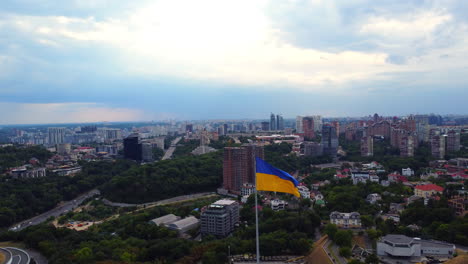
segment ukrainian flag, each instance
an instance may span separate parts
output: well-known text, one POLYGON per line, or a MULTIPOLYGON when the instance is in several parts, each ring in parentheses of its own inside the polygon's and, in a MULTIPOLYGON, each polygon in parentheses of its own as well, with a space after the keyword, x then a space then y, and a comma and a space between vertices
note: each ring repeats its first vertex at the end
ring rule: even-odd
POLYGON ((270 191, 288 193, 292 194, 298 197, 301 197, 297 188, 299 182, 295 179, 289 174, 283 171, 272 166, 260 158, 256 157, 256 189, 260 191, 270 191))

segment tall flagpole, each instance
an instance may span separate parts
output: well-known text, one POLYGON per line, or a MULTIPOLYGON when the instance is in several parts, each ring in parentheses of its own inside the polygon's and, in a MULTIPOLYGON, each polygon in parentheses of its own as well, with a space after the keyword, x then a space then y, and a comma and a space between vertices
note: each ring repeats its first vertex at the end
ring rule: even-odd
POLYGON ((258 211, 257 192, 257 185, 256 166, 256 156, 254 153, 254 160, 255 178, 255 213, 256 231, 256 260, 257 264, 260 263, 260 257, 259 238, 259 234, 258 215, 258 211))

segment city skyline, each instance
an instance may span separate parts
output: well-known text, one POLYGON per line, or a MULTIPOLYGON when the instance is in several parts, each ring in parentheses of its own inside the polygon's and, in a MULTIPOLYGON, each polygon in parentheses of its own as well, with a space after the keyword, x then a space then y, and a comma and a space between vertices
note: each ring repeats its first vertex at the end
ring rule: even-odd
POLYGON ((284 118, 292 118, 298 115, 321 115, 326 117, 365 116, 376 112, 384 116, 397 116, 414 113, 468 114, 468 107, 464 100, 468 95, 466 70, 468 66, 468 20, 465 15, 468 10, 467 1, 380 1, 360 0, 335 3, 328 1, 203 1, 111 1, 77 0, 65 3, 49 0, 38 0, 28 4, 23 1, 5 0, 0 5, 0 100, 1 124, 29 124, 120 121, 240 119, 266 119, 270 112, 281 113, 284 118))

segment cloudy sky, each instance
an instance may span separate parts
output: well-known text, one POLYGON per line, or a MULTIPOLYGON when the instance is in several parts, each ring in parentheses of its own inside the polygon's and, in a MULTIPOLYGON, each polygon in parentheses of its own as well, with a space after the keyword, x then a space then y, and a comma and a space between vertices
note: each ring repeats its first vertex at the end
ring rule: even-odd
POLYGON ((0 124, 188 119, 247 118, 268 118, 270 111, 288 117, 303 114, 320 114, 326 116, 357 116, 378 113, 385 115, 402 115, 412 113, 468 114, 468 0, 425 1, 421 0, 349 0, 343 1, 321 0, 244 0, 229 1, 215 0, 134 0, 1 0, 0 8, 0 124))

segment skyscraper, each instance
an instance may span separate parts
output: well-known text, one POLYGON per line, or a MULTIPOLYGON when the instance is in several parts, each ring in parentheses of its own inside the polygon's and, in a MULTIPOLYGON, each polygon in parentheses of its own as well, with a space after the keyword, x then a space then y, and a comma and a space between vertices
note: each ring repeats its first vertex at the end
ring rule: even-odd
POLYGON ((329 124, 327 124, 322 126, 322 138, 323 152, 325 155, 329 155, 336 158, 338 146, 338 140, 335 127, 329 124))
POLYGON ((64 143, 65 132, 65 128, 63 127, 51 127, 49 128, 48 129, 48 141, 49 145, 61 144, 64 143))
POLYGON ((315 138, 314 125, 314 118, 309 116, 305 117, 303 117, 302 122, 303 120, 303 124, 304 138, 310 140, 314 138, 315 138))
POLYGON ((276 123, 277 121, 276 129, 279 130, 284 130, 284 121, 282 115, 279 115, 279 113, 276 117, 276 123))
POLYGON ((276 119, 275 114, 271 113, 270 118, 270 130, 273 131, 277 130, 276 123, 276 119))
POLYGON ((303 133, 303 117, 301 116, 297 116, 296 119, 296 133, 303 133))

